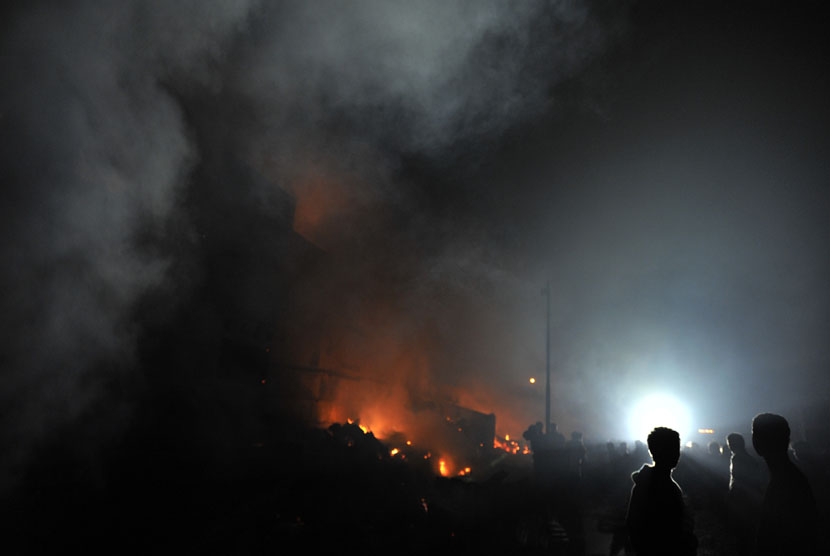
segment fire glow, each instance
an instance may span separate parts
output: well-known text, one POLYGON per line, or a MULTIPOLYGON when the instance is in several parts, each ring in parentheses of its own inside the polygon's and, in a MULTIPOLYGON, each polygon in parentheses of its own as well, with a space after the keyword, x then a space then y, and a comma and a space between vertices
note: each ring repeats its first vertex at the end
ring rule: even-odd
POLYGON ((525 455, 530 454, 529 446, 520 444, 518 441, 510 439, 510 435, 506 434, 502 440, 497 435, 494 439, 494 449, 504 451, 511 454, 521 454, 525 455))
MULTIPOLYGON (((443 384, 433 376, 430 354, 435 350, 428 339, 411 341, 404 345, 380 332, 358 337, 337 334, 330 342, 331 346, 319 354, 315 369, 297 375, 306 390, 312 393, 312 406, 315 424, 325 427, 344 422, 360 428, 363 434, 371 434, 385 445, 386 456, 397 460, 428 461, 435 475, 468 477, 479 459, 489 453, 529 454, 523 439, 515 440, 509 433, 503 438, 496 433, 496 410, 503 409, 505 428, 517 429, 524 422, 505 407, 503 399, 492 396, 475 383, 465 384, 463 388, 443 384)), ((381 304, 367 314, 361 328, 383 331, 385 322, 394 317, 381 304)))
POLYGON ((444 459, 440 459, 439 462, 439 472, 441 476, 446 477, 450 475, 449 470, 446 462, 444 459))

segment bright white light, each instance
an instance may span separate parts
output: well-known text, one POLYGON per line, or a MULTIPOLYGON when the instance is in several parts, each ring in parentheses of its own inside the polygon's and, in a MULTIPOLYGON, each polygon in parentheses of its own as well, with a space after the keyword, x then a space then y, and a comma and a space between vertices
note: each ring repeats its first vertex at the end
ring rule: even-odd
POLYGON ((665 394, 652 394, 639 401, 632 410, 629 417, 629 432, 632 439, 646 441, 648 435, 654 428, 659 426, 671 428, 678 432, 681 438, 686 438, 690 430, 691 418, 688 408, 672 396, 665 394))

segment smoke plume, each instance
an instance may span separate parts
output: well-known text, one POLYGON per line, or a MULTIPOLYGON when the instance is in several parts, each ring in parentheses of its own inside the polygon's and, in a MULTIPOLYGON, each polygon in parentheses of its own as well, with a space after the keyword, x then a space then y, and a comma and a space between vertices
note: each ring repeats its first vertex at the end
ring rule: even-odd
POLYGON ((190 219, 186 201, 206 186, 194 182, 194 169, 209 167, 216 152, 195 139, 196 129, 222 152, 269 178, 246 190, 226 183, 226 198, 246 197, 265 214, 271 186, 290 191, 297 200, 296 228, 329 252, 339 272, 333 287, 362 283, 350 301, 354 308, 368 303, 378 284, 397 305, 388 315, 403 345, 409 332, 435 326, 438 344, 452 345, 452 322, 441 324, 447 307, 464 306, 504 275, 481 242, 483 232, 421 210, 433 208, 434 194, 411 167, 450 168, 461 152, 482 151, 515 126, 551 108, 553 88, 580 69, 605 46, 607 31, 589 5, 577 2, 279 2, 170 2, 138 0, 116 5, 95 1, 29 3, 9 9, 2 45, 3 241, 3 403, 11 417, 4 439, 17 450, 10 460, 19 464, 31 444, 57 427, 79 419, 109 420, 112 435, 130 409, 111 392, 113 377, 137 376, 135 305, 146 292, 163 287, 187 288, 188 277, 172 276, 173 255, 156 245, 173 230, 198 233, 190 219), (205 98, 210 112, 193 108, 205 98))

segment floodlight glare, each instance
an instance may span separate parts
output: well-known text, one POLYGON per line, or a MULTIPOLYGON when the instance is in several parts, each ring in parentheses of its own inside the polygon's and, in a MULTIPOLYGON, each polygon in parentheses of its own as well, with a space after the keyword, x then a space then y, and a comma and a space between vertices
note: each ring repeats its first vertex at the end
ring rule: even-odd
POLYGON ((671 395, 665 394, 652 394, 642 399, 635 405, 630 414, 628 423, 629 427, 629 433, 632 439, 646 441, 648 434, 656 427, 668 427, 678 432, 681 438, 686 438, 690 430, 691 418, 688 408, 671 395))

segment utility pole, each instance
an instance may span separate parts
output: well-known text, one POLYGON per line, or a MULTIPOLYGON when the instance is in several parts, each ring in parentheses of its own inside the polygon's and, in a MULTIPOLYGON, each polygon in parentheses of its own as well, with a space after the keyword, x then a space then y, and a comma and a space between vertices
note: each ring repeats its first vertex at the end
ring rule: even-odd
POLYGON ((546 391, 545 430, 545 434, 550 434, 550 426, 551 422, 550 417, 550 347, 550 281, 548 280, 542 293, 546 296, 546 391))

